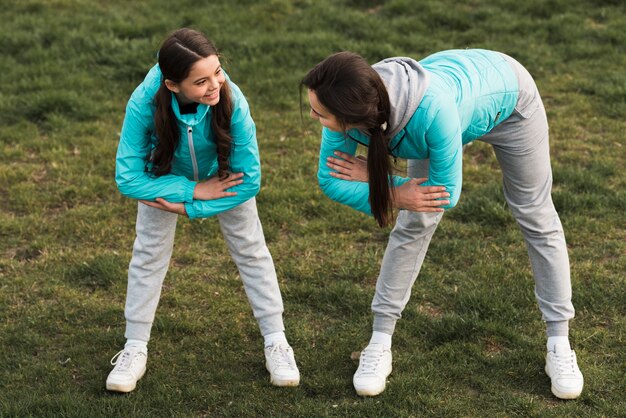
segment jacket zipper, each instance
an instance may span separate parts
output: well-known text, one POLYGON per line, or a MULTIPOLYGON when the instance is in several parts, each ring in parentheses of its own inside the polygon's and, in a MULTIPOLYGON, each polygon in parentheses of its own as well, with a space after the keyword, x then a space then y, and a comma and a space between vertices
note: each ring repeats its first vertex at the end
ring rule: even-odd
POLYGON ((187 126, 187 135, 188 143, 193 170, 194 178, 195 182, 199 181, 198 172, 198 167, 194 148, 193 141, 193 131, 191 126, 187 126))

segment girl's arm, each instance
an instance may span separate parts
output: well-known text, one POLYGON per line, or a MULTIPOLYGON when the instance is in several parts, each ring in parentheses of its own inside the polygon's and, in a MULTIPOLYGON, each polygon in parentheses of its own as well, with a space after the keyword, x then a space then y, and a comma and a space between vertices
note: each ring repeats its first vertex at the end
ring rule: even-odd
POLYGON ((240 90, 234 84, 230 83, 233 97, 234 107, 231 119, 231 130, 232 144, 230 162, 230 171, 234 173, 244 173, 243 183, 227 190, 237 195, 211 200, 194 200, 185 204, 185 209, 189 218, 206 218, 231 209, 250 199, 259 193, 261 181, 261 168, 256 135, 256 128, 250 113, 248 104, 240 90))
MULTIPOLYGON (((358 145, 355 141, 346 138, 344 133, 332 131, 323 127, 318 172, 318 182, 323 192, 330 198, 340 203, 345 204, 361 212, 371 215, 371 210, 369 202, 369 185, 365 182, 346 180, 331 176, 331 174, 334 170, 327 166, 327 161, 330 156, 336 158, 335 150, 341 152, 354 156, 358 145)), ((409 179, 397 176, 393 176, 394 188, 409 181, 409 179)))
POLYGON ((151 150, 150 139, 150 132, 145 121, 151 120, 152 115, 149 109, 143 109, 131 99, 128 104, 116 156, 116 181, 118 188, 123 195, 136 199, 153 201, 157 198, 162 198, 171 202, 191 202, 193 198, 193 192, 196 183, 184 177, 170 174, 156 177, 146 171, 146 165, 149 159, 151 150))

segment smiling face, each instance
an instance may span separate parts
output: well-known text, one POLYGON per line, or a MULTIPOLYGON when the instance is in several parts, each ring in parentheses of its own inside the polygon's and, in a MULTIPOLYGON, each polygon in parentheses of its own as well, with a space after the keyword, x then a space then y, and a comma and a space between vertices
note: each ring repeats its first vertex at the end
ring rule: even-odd
POLYGON ((333 131, 340 132, 344 132, 344 128, 334 115, 329 112, 319 101, 316 94, 313 90, 309 89, 308 92, 308 96, 310 104, 310 117, 314 119, 318 120, 321 125, 333 131))
POLYGON ((165 84, 169 90, 175 93, 178 101, 182 104, 188 104, 193 102, 211 106, 215 106, 220 101, 220 91, 222 86, 226 79, 217 55, 211 55, 205 58, 202 58, 194 63, 187 77, 178 84, 168 79, 165 80, 165 84))

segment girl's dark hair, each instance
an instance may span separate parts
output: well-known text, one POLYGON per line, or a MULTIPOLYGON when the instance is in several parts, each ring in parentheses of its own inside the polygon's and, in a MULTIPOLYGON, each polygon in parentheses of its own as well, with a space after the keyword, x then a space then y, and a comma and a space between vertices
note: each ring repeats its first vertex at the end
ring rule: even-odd
POLYGON ((370 138, 367 160, 367 168, 369 180, 369 200, 373 215, 380 226, 385 226, 393 219, 392 200, 392 188, 390 187, 391 165, 388 154, 388 139, 385 135, 385 124, 390 118, 390 103, 387 90, 381 78, 363 57, 351 52, 345 51, 331 55, 311 69, 300 84, 315 92, 318 100, 337 120, 345 131, 347 126, 356 128, 367 134, 370 138))
MULTIPOLYGON (((170 173, 174 152, 180 140, 181 133, 172 106, 172 94, 165 84, 166 79, 178 84, 187 78, 193 65, 200 59, 219 54, 214 45, 203 33, 187 28, 182 28, 174 32, 163 42, 158 55, 158 62, 162 75, 161 83, 155 98, 156 104, 156 111, 154 117, 155 128, 158 142, 153 155, 153 173, 158 176, 170 173)), ((224 177, 228 174, 231 145, 230 127, 232 110, 232 103, 228 83, 224 82, 221 88, 219 101, 212 110, 211 126, 215 135, 216 141, 218 161, 218 176, 224 177)))

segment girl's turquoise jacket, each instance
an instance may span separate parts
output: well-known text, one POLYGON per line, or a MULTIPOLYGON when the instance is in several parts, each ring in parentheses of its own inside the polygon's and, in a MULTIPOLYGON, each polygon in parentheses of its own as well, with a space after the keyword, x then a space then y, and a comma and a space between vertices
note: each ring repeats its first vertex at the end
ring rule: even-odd
MULTIPOLYGON (((467 143, 488 133, 512 113, 518 99, 518 83, 515 74, 503 55, 497 52, 482 50, 451 50, 437 53, 427 57, 417 63, 428 73, 427 86, 423 96, 410 120, 389 142, 390 153, 394 156, 409 159, 430 159, 428 180, 423 186, 437 185, 445 186, 450 195, 450 204, 442 207, 448 209, 456 205, 461 192, 462 178, 462 146, 467 143)), ((323 128, 318 174, 319 185, 329 198, 371 215, 368 183, 341 180, 330 176, 331 169, 326 165, 327 158, 337 150, 354 155, 359 142, 368 145, 370 139, 358 130, 352 129, 345 133, 323 128)), ((394 79, 393 83, 383 77, 386 86, 395 85, 398 91, 390 93, 390 97, 408 94, 408 81, 394 79)), ((397 187, 410 179, 394 175, 393 182, 397 187)))
POLYGON ((231 209, 255 196, 260 189, 261 171, 255 125, 251 117, 248 104, 240 89, 227 77, 231 93, 233 107, 231 126, 232 147, 230 161, 230 171, 234 173, 244 172, 243 183, 230 189, 238 195, 214 200, 193 200, 193 193, 196 183, 215 175, 218 169, 216 146, 211 125, 211 107, 200 103, 195 114, 180 114, 178 102, 172 93, 172 107, 180 128, 180 141, 176 149, 170 174, 157 177, 150 173, 151 154, 158 140, 155 134, 154 123, 155 104, 154 97, 160 85, 162 74, 156 64, 132 94, 127 106, 116 157, 116 182, 121 193, 130 198, 145 200, 154 200, 159 197, 172 202, 184 203, 189 218, 203 218, 212 216, 231 209))

